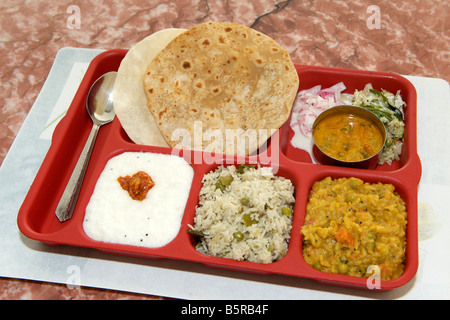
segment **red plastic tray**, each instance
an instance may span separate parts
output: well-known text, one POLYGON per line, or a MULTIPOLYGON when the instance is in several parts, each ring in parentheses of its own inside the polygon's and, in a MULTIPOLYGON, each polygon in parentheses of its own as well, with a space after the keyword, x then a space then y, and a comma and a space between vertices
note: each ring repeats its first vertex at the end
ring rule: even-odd
POLYGON ((324 88, 343 80, 347 88, 346 92, 351 93, 356 89, 362 89, 366 83, 372 83, 375 88, 381 88, 394 92, 400 90, 407 105, 405 112, 405 142, 400 160, 390 165, 378 166, 376 170, 354 169, 313 164, 307 152, 292 147, 289 142, 293 134, 288 121, 270 141, 267 148, 256 156, 240 158, 232 157, 223 161, 227 163, 237 162, 260 162, 277 167, 277 174, 291 179, 294 185, 296 201, 294 209, 293 224, 288 252, 281 260, 268 264, 240 261, 203 255, 195 250, 193 237, 187 232, 188 224, 193 224, 202 176, 219 165, 197 160, 203 158, 201 152, 180 151, 180 155, 188 159, 198 159, 190 162, 194 170, 194 177, 179 233, 173 241, 161 248, 150 248, 101 242, 93 240, 84 233, 82 224, 86 208, 98 178, 108 160, 112 157, 126 151, 136 151, 164 153, 173 153, 173 149, 133 144, 116 118, 112 123, 102 127, 99 132, 72 220, 63 223, 59 222, 54 213, 56 207, 91 129, 92 123, 85 109, 86 96, 95 79, 104 73, 117 70, 127 50, 117 49, 107 51, 97 56, 91 63, 67 113, 55 130, 51 146, 24 201, 18 214, 18 227, 25 236, 49 244, 88 247, 111 253, 149 258, 168 258, 198 262, 209 266, 263 274, 278 274, 308 278, 331 284, 367 289, 367 279, 357 277, 320 272, 307 265, 302 256, 302 237, 300 231, 304 221, 308 193, 314 182, 328 176, 333 178, 354 176, 368 182, 392 183, 401 197, 405 200, 408 214, 406 256, 404 272, 400 277, 394 280, 380 282, 381 290, 389 290, 407 284, 414 276, 418 267, 417 196, 417 189, 421 174, 421 166, 416 147, 416 91, 411 83, 399 75, 387 73, 296 65, 300 80, 300 91, 321 84, 324 88), (279 154, 278 161, 271 159, 272 152, 279 154))

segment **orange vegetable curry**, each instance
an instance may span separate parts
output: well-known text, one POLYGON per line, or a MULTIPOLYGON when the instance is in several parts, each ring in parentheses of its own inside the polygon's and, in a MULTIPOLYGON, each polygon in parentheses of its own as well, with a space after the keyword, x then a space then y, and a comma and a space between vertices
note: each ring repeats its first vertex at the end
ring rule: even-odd
POLYGON ((325 153, 329 156, 342 161, 360 161, 374 156, 382 147, 384 143, 382 133, 375 123, 361 116, 351 114, 339 113, 325 118, 319 122, 315 128, 313 133, 315 144, 325 153))

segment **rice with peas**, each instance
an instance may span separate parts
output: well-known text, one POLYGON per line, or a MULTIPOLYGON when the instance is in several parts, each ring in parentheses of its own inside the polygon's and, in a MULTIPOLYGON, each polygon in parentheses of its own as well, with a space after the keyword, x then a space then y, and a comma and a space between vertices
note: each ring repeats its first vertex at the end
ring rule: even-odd
POLYGON ((261 263, 270 263, 280 259, 287 253, 292 223, 294 196, 294 188, 291 180, 278 176, 274 176, 271 167, 258 167, 250 165, 226 166, 221 166, 205 175, 199 197, 199 203, 190 233, 194 234, 198 240, 196 249, 203 254, 237 260, 244 260, 261 263))
POLYGON ((393 185, 380 183, 372 184, 356 178, 341 178, 333 180, 328 177, 315 183, 310 192, 309 199, 306 209, 305 223, 301 230, 303 237, 303 256, 306 262, 316 269, 324 272, 344 274, 361 277, 369 277, 368 267, 378 265, 380 272, 381 280, 393 280, 402 274, 405 255, 407 214, 405 204, 401 197, 396 193, 393 185))

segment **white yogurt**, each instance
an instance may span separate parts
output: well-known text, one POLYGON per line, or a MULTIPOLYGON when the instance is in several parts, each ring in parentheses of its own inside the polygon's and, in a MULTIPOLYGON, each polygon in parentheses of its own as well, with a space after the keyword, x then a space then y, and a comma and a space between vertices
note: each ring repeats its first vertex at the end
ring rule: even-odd
POLYGON ((181 222, 193 178, 193 169, 183 158, 171 155, 146 152, 126 152, 109 159, 98 180, 86 210, 83 226, 85 233, 91 238, 95 240, 114 243, 150 247, 158 247, 163 246, 175 238, 181 226, 181 222), (147 194, 146 198, 141 201, 132 199, 126 190, 122 189, 116 178, 127 175, 131 176, 139 171, 144 171, 150 176, 155 184, 147 194))

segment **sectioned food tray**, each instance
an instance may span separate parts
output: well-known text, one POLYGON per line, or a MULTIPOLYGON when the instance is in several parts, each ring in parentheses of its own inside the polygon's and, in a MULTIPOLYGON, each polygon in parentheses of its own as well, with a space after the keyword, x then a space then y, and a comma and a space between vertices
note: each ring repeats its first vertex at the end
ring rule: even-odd
POLYGON ((188 224, 192 225, 204 175, 221 164, 204 161, 203 153, 194 151, 175 151, 190 163, 194 171, 194 177, 178 236, 164 247, 154 248, 107 243, 93 240, 83 232, 83 220, 86 208, 98 178, 108 160, 122 152, 133 151, 173 154, 174 150, 168 148, 137 145, 130 140, 117 119, 100 129, 72 220, 60 223, 54 213, 56 207, 91 129, 92 123, 85 109, 86 96, 90 87, 99 76, 109 71, 116 71, 127 51, 123 49, 108 50, 97 56, 91 63, 67 113, 55 130, 51 146, 18 213, 18 226, 22 233, 30 238, 51 245, 67 245, 93 248, 117 254, 150 258, 167 258, 192 261, 215 267, 262 274, 279 274, 312 279, 330 284, 368 289, 367 279, 358 277, 321 272, 308 265, 302 257, 302 236, 300 230, 304 222, 308 194, 314 182, 325 178, 356 177, 370 183, 380 182, 393 184, 405 202, 407 211, 406 250, 403 274, 395 280, 380 281, 378 289, 389 290, 406 284, 415 276, 418 266, 417 189, 421 174, 421 166, 416 147, 416 92, 412 84, 404 78, 394 74, 366 71, 296 65, 300 80, 300 90, 307 89, 319 84, 324 88, 341 81, 347 86, 346 92, 350 93, 357 89, 361 90, 368 82, 376 88, 382 88, 392 92, 400 91, 407 105, 405 109, 405 141, 400 160, 390 165, 383 165, 371 170, 338 167, 313 164, 308 152, 291 147, 290 140, 293 134, 288 121, 270 140, 267 147, 256 155, 240 158, 225 155, 222 162, 226 165, 236 163, 256 163, 277 167, 276 174, 290 179, 295 187, 295 202, 289 250, 281 260, 268 264, 240 261, 204 255, 195 250, 195 238, 187 232, 188 224))

